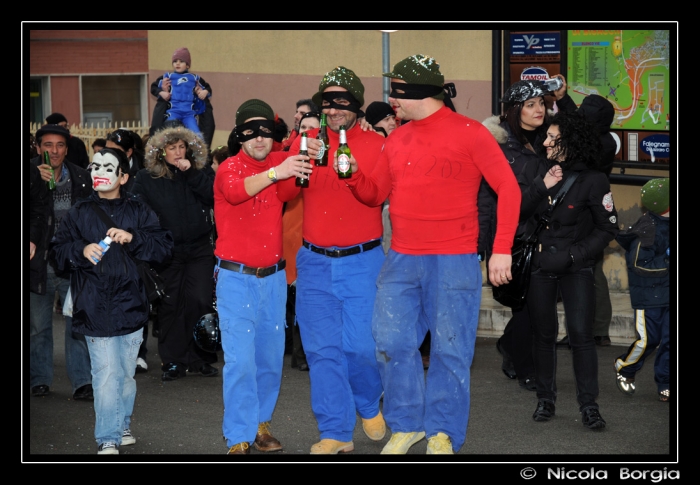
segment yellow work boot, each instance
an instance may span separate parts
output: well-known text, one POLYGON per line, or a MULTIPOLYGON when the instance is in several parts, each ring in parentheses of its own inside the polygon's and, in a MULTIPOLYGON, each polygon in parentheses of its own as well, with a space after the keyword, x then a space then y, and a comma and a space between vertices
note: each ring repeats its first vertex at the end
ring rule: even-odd
POLYGON ((321 441, 315 444, 311 447, 310 454, 337 454, 340 452, 350 452, 354 450, 354 445, 352 441, 348 442, 344 442, 336 440, 330 439, 322 439, 321 441))
POLYGON ((450 438, 445 434, 439 431, 435 436, 428 438, 427 450, 426 454, 454 454, 450 438))
POLYGON ((401 432, 393 433, 390 440, 383 449, 380 454, 406 454, 410 447, 425 437, 425 432, 422 431, 418 432, 411 432, 403 433, 401 432))
POLYGON ((381 410, 375 417, 367 419, 362 418, 362 423, 363 429, 368 438, 374 441, 378 441, 382 440, 385 436, 386 432, 386 426, 385 421, 381 412, 381 410))
POLYGON ((246 442, 241 442, 230 447, 230 448, 227 454, 231 455, 232 454, 250 454, 250 448, 248 443, 246 442))

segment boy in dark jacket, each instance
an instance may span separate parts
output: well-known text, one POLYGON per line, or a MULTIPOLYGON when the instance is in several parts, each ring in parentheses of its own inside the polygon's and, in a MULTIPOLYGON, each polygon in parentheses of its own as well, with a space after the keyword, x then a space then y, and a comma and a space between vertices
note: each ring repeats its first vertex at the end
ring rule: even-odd
POLYGON ((142 338, 142 330, 148 319, 149 303, 135 263, 125 252, 130 251, 135 258, 152 262, 160 262, 170 255, 173 245, 172 235, 161 227, 156 214, 145 204, 122 188, 128 179, 129 162, 123 152, 108 147, 94 155, 90 168, 94 192, 91 196, 76 203, 63 218, 52 242, 57 266, 63 271, 71 270, 71 297, 73 301, 73 331, 85 335, 90 356, 96 420, 95 433, 99 454, 118 454, 118 446, 135 444, 130 425, 136 391, 134 376, 138 351, 142 338), (107 227, 98 214, 97 210, 103 210, 119 227, 107 227), (113 242, 107 252, 97 243, 109 235, 113 242))
POLYGON ((635 313, 635 329, 637 338, 624 353, 616 359, 617 385, 621 392, 631 396, 635 391, 635 375, 642 367, 646 358, 658 347, 654 368, 654 375, 660 401, 668 402, 670 398, 669 351, 670 346, 669 331, 670 326, 669 267, 670 248, 669 243, 669 178, 652 179, 644 185, 641 192, 642 203, 648 210, 630 229, 619 233, 616 240, 626 251, 631 303, 635 313))

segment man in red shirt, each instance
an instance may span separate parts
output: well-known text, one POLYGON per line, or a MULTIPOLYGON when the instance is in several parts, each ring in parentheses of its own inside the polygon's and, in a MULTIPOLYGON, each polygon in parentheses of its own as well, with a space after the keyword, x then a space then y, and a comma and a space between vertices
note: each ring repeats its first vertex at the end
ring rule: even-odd
MULTIPOLYGON (((354 450, 352 439, 358 413, 362 420, 364 432, 372 440, 379 441, 385 436, 386 428, 379 406, 382 388, 375 355, 375 346, 371 331, 371 324, 376 288, 376 278, 384 261, 381 239, 383 231, 380 202, 368 206, 358 201, 332 168, 328 166, 315 168, 308 187, 303 189, 303 243, 297 255, 297 295, 296 308, 300 330, 310 372, 312 408, 317 420, 321 441, 311 446, 311 454, 335 454, 354 450)), ((364 87, 353 71, 341 66, 325 74, 313 99, 326 115, 331 155, 338 149, 340 126, 345 125, 348 145, 362 169, 371 171, 379 158, 385 139, 377 133, 362 131, 356 117, 364 102, 364 87)), ((287 190, 293 197, 299 190, 291 180, 280 185, 280 193, 287 190)), ((307 131, 309 147, 316 147, 318 128, 307 131)), ((298 153, 300 141, 298 137, 290 149, 290 153, 298 153)))
POLYGON ((477 216, 477 192, 483 176, 499 196, 494 254, 489 263, 489 276, 495 286, 510 280, 511 248, 519 216, 520 191, 516 180, 501 150, 486 128, 476 121, 454 112, 444 105, 444 78, 434 58, 418 54, 397 62, 392 72, 382 74, 392 79, 389 101, 396 110, 397 117, 410 122, 395 129, 387 139, 383 152, 373 171, 352 159, 353 176, 346 181, 356 197, 368 205, 381 203, 389 196, 392 231, 391 247, 376 283, 378 288, 373 317, 373 334, 376 340, 376 353, 385 393, 383 410, 393 434, 381 454, 405 454, 412 445, 428 436, 427 454, 453 454, 465 442, 470 403, 470 368, 473 356, 483 280, 477 254, 478 223, 477 216), (419 347, 428 329, 431 335, 431 363, 425 378, 419 347))
POLYGON ((241 146, 238 153, 220 163, 214 185, 214 209, 218 235, 215 252, 218 264, 215 270, 217 305, 225 363, 223 371, 223 389, 224 403, 223 434, 229 447, 229 454, 248 454, 250 443, 260 452, 282 451, 281 443, 272 436, 269 425, 278 397, 281 382, 285 337, 286 288, 285 261, 282 257, 282 208, 285 200, 278 195, 276 181, 311 173, 310 164, 304 163, 309 157, 296 154, 288 157, 286 152, 271 153, 274 128, 274 113, 268 104, 258 99, 251 99, 242 104, 236 114, 236 126, 229 140, 241 146))
POLYGON ((300 129, 300 123, 303 115, 309 112, 319 112, 318 108, 314 102, 310 99, 302 99, 296 102, 296 111, 294 117, 294 127, 290 132, 287 137, 282 143, 283 149, 288 149, 293 143, 302 131, 300 129))

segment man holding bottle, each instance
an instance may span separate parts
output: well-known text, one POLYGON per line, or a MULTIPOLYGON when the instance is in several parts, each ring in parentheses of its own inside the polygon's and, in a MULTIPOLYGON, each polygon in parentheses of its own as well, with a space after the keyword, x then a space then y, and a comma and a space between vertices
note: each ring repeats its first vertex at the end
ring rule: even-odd
POLYGON ((307 157, 280 152, 272 153, 274 126, 274 113, 268 104, 257 98, 243 103, 236 112, 236 125, 229 140, 229 151, 238 153, 220 163, 214 185, 214 209, 218 235, 215 252, 217 262, 215 271, 217 306, 225 364, 223 371, 223 399, 224 403, 223 434, 229 448, 228 454, 249 454, 251 445, 261 452, 282 451, 282 445, 271 433, 270 422, 277 400, 281 383, 285 338, 286 262, 282 257, 282 208, 285 201, 278 193, 276 182, 312 172, 307 157))
MULTIPOLYGON (((49 394, 53 379, 53 313, 55 296, 57 291, 61 302, 65 300, 70 281, 69 275, 56 270, 54 262, 49 258, 48 245, 62 218, 76 202, 92 193, 92 184, 89 172, 68 161, 68 145, 71 135, 67 129, 57 124, 47 124, 37 131, 36 136, 39 155, 29 162, 38 167, 43 183, 48 183, 53 177, 55 184, 49 195, 49 221, 45 239, 37 244, 37 253, 31 262, 30 283, 30 386, 32 395, 38 397, 49 394), (48 152, 49 164, 43 163, 44 152, 48 152)), ((65 349, 67 374, 71 383, 74 400, 93 400, 93 395, 90 359, 84 336, 72 333, 72 317, 65 317, 65 349)))
MULTIPOLYGON (((381 203, 368 206, 355 199, 347 185, 330 166, 332 162, 328 166, 315 168, 308 187, 301 190, 304 201, 303 226, 303 244, 297 255, 297 296, 296 309, 304 348, 310 370, 312 408, 317 420, 321 441, 311 446, 311 454, 335 454, 354 450, 353 435, 358 413, 361 417, 364 432, 371 440, 378 441, 384 437, 386 428, 379 406, 382 388, 375 355, 375 344, 371 332, 371 321, 376 289, 376 279, 384 259, 381 243, 382 232, 381 203)), ((331 158, 338 148, 340 127, 344 125, 347 132, 347 143, 358 163, 367 171, 372 171, 381 153, 384 138, 376 133, 362 131, 356 117, 364 102, 364 85, 352 70, 340 66, 325 74, 313 99, 326 115, 331 158)), ((320 147, 316 129, 308 132, 308 149, 320 147)), ((295 195, 300 189, 287 180, 279 189, 295 195)), ((298 153, 300 143, 297 139, 289 151, 298 153)))
POLYGON ((405 454, 412 445, 428 436, 427 454, 453 454, 465 442, 470 403, 470 368, 473 356, 482 290, 482 276, 477 254, 478 223, 477 216, 477 191, 483 176, 499 197, 497 231, 489 271, 490 280, 504 285, 510 279, 511 247, 519 216, 520 190, 504 156, 490 133, 478 122, 456 113, 445 106, 444 78, 434 58, 418 54, 397 62, 392 72, 382 74, 392 80, 389 101, 399 118, 411 121, 393 131, 373 172, 352 158, 353 176, 347 181, 357 198, 368 205, 379 204, 389 197, 391 208, 392 240, 387 259, 377 280, 378 289, 373 316, 373 332, 377 347, 376 353, 384 387, 384 414, 393 434, 381 454, 405 454), (425 377, 419 347, 428 329, 431 335, 431 363, 425 377))

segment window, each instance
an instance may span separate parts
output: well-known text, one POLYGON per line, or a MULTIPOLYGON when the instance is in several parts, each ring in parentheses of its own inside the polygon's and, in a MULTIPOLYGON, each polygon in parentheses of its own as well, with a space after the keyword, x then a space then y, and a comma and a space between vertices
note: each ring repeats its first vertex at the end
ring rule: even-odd
POLYGON ((82 75, 81 79, 82 87, 82 103, 83 123, 90 123, 113 122, 120 123, 137 121, 148 122, 142 116, 145 111, 142 107, 142 103, 147 104, 147 98, 144 91, 145 87, 145 75, 108 75, 96 76, 82 75))

